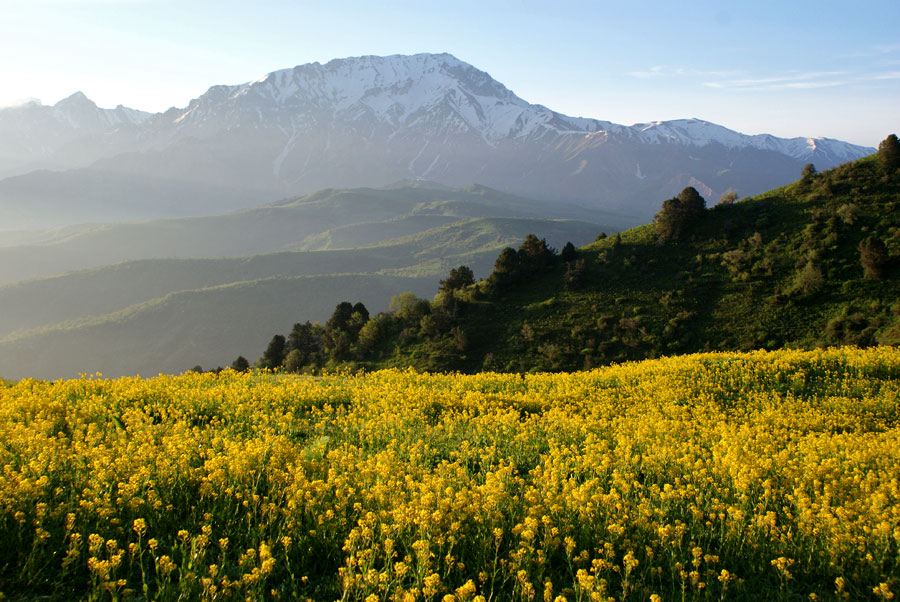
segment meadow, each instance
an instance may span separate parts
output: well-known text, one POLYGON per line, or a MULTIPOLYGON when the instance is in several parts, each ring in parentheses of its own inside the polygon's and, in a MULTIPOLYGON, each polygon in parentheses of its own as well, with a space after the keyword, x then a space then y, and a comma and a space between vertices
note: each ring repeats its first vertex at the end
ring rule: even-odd
POLYGON ((737 600, 891 600, 900 585, 900 349, 881 348, 701 354, 628 363, 572 374, 426 374, 400 370, 323 377, 233 372, 109 380, 98 376, 55 382, 27 380, 0 384, 0 599, 169 600, 462 601, 737 600))

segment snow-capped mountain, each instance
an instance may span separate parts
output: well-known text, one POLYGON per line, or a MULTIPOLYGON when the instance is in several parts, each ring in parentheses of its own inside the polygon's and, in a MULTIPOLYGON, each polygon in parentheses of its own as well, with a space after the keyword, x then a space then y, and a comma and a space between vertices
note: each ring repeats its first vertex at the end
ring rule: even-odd
POLYGON ((322 121, 365 122, 398 132, 408 129, 425 129, 432 133, 459 134, 475 133, 488 143, 514 138, 526 138, 548 132, 595 132, 605 122, 567 117, 540 106, 525 102, 487 74, 449 55, 420 54, 412 56, 364 57, 331 61, 324 65, 313 63, 271 73, 256 81, 233 87, 218 86, 193 102, 175 121, 186 126, 206 122, 211 118, 244 119, 242 109, 253 108, 260 120, 287 117, 292 126, 302 130, 322 121))
POLYGON ((114 109, 101 109, 79 91, 51 106, 46 106, 33 100, 17 106, 0 109, 0 177, 24 173, 32 169, 45 167, 68 168, 88 165, 100 157, 118 150, 102 138, 119 129, 131 129, 134 136, 139 125, 151 117, 151 113, 130 109, 120 105, 114 109))
MULTIPOLYGON (((327 187, 378 186, 404 179, 424 178, 455 187, 478 183, 535 198, 574 201, 649 217, 665 199, 691 184, 710 197, 732 187, 744 196, 795 180, 803 164, 812 162, 821 170, 875 151, 836 140, 807 138, 783 139, 768 135, 748 136, 696 118, 625 126, 600 120, 567 116, 523 100, 486 73, 448 54, 420 54, 410 56, 362 57, 307 64, 274 72, 248 84, 215 86, 183 108, 152 115, 123 108, 103 110, 79 93, 50 107, 39 105, 0 110, 0 175, 30 164, 41 167, 79 167, 91 162, 90 174, 116 173, 190 184, 223 186, 281 197, 327 187)), ((13 186, 19 195, 30 186, 27 175, 13 186)), ((0 180, 0 204, 7 196, 0 180)))
POLYGON ((114 109, 101 109, 92 101, 79 91, 60 101, 51 107, 51 115, 61 123, 69 125, 73 129, 104 131, 123 125, 134 125, 142 123, 153 115, 150 113, 129 108, 119 105, 114 109))

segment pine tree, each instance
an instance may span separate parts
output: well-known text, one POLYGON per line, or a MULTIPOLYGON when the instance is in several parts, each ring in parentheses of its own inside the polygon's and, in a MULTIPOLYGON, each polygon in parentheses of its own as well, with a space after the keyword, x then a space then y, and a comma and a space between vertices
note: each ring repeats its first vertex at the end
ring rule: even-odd
POLYGON ((302 366, 310 363, 315 355, 321 350, 321 326, 312 324, 308 321, 304 323, 296 323, 288 336, 286 344, 286 350, 289 356, 296 351, 298 355, 295 355, 294 360, 302 366))
POLYGON ((264 369, 274 370, 282 366, 285 356, 286 339, 283 335, 277 334, 274 335, 262 357, 257 362, 257 368, 264 369))
POLYGON ((448 278, 440 281, 440 290, 445 291, 460 290, 475 283, 474 272, 468 267, 463 265, 456 268, 452 268, 448 278))
POLYGON ((900 167, 900 142, 895 134, 890 134, 886 139, 879 144, 878 153, 879 161, 885 171, 889 174, 896 170, 900 167))
POLYGON ((519 260, 519 264, 522 271, 528 273, 535 273, 544 270, 552 265, 556 256, 555 250, 548 246, 546 239, 538 239, 536 235, 529 233, 520 246, 518 252, 519 260))
POLYGON ((347 329, 347 325, 354 311, 353 305, 350 302, 344 301, 337 304, 330 319, 326 322, 326 329, 329 331, 343 331, 347 329))
POLYGON ((492 283, 499 286, 505 286, 518 280, 520 272, 519 257, 515 250, 509 247, 505 247, 500 253, 495 261, 494 268, 489 278, 492 283))

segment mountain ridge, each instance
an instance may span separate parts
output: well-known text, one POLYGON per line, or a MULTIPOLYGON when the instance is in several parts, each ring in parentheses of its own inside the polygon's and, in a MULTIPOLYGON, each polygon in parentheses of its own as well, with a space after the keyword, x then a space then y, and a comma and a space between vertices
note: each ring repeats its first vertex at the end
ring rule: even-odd
MULTIPOLYGON (((273 71, 256 80, 235 85, 215 85, 183 107, 151 115, 124 109, 100 109, 78 92, 54 106, 70 111, 54 130, 48 107, 0 109, 0 176, 27 172, 36 165, 54 169, 85 168, 80 178, 94 177, 100 184, 85 187, 87 196, 112 174, 169 183, 168 199, 188 204, 198 184, 242 189, 228 208, 333 187, 384 186, 403 179, 426 179, 457 188, 478 182, 502 191, 549 201, 566 201, 651 217, 658 199, 670 196, 694 180, 714 196, 732 187, 744 196, 790 182, 806 162, 823 169, 869 154, 875 150, 827 138, 780 138, 767 134, 750 136, 698 119, 654 121, 626 126, 599 119, 568 116, 523 99, 487 73, 446 53, 355 57, 273 71), (29 128, 22 121, 29 110, 45 119, 29 128), (71 125, 79 120, 92 125, 79 137, 71 125), (192 192, 179 193, 177 186, 196 186, 192 192), (114 111, 114 119, 101 111, 114 111)), ((12 188, 0 179, 0 207, 13 216, 28 212, 29 191, 42 185, 41 199, 66 207, 90 205, 69 193, 68 172, 60 172, 59 183, 19 182, 12 188)), ((137 218, 159 201, 147 184, 136 192, 122 185, 115 194, 130 201, 137 218)), ((85 209, 83 221, 90 221, 116 205, 114 196, 101 208, 85 209)), ((216 193, 212 190, 200 195, 209 213, 216 212, 216 193)))

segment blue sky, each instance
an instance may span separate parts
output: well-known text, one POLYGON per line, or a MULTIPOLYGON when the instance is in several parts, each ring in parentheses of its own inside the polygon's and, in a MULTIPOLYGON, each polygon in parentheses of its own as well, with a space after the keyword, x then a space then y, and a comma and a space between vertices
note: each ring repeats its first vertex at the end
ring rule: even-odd
POLYGON ((151 111, 185 105, 213 84, 246 82, 270 71, 308 62, 368 54, 449 52, 487 72, 523 98, 567 114, 605 119, 624 124, 696 116, 748 134, 769 133, 781 136, 826 136, 874 146, 890 132, 900 132, 900 0, 868 0, 863 3, 794 0, 739 2, 546 2, 496 0, 323 2, 168 0, 0 0, 0 106, 33 97, 51 104, 79 89, 104 108, 119 104, 151 111))

